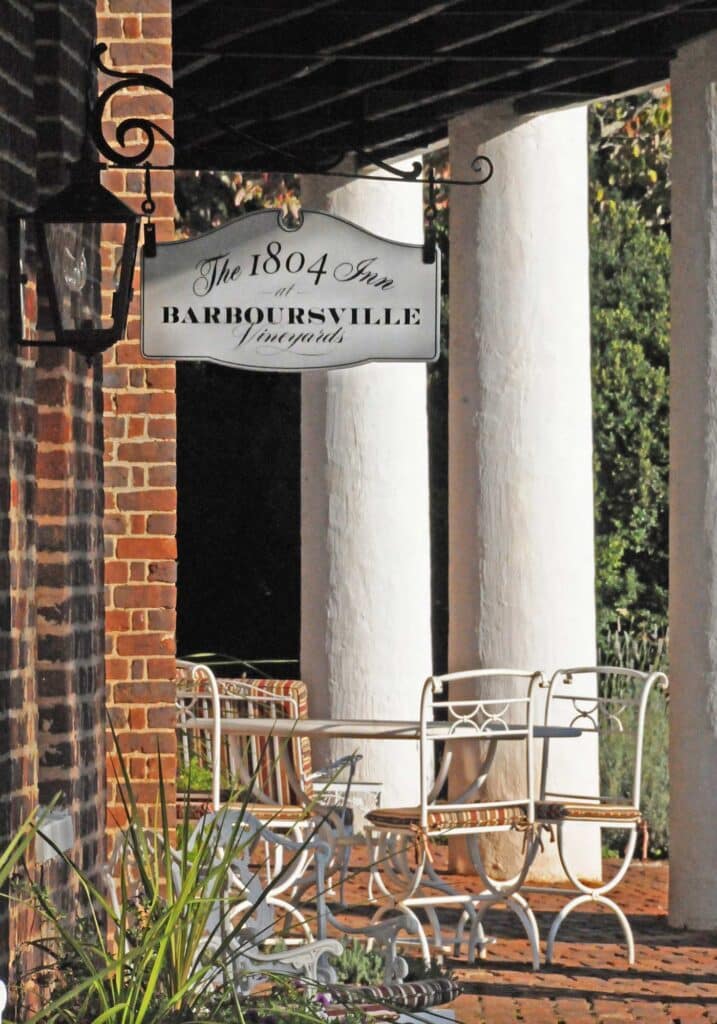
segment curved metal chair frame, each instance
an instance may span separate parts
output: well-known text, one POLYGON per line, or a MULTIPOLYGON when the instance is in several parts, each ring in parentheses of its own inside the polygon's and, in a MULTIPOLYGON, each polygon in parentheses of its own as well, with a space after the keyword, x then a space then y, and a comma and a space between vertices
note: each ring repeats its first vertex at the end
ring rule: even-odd
POLYGON ((584 733, 596 733, 599 737, 610 731, 619 734, 628 742, 633 737, 631 792, 616 794, 601 793, 595 799, 546 788, 549 776, 551 744, 561 740, 544 740, 542 773, 543 787, 535 809, 537 822, 555 829, 560 860, 570 887, 541 887, 538 891, 527 887, 525 891, 549 892, 570 897, 552 922, 547 941, 546 960, 552 962, 557 935, 563 923, 573 911, 586 903, 602 905, 616 915, 624 936, 629 964, 635 963, 635 948, 632 930, 626 915, 611 895, 625 876, 633 857, 641 821, 641 790, 644 732, 648 701, 654 687, 666 693, 669 683, 663 672, 648 673, 620 667, 596 666, 558 669, 550 679, 545 710, 545 724, 568 719, 584 733), (579 878, 566 851, 565 826, 579 822, 627 832, 627 840, 621 866, 612 878, 593 885, 579 878), (591 677, 599 683, 600 677, 610 682, 601 692, 593 688, 580 692, 577 677, 591 677))
POLYGON ((423 686, 420 709, 420 805, 413 808, 381 808, 367 814, 373 844, 371 873, 379 905, 373 919, 379 922, 386 913, 399 909, 406 914, 417 935, 424 962, 430 964, 431 946, 447 949, 438 912, 441 907, 458 907, 461 913, 452 944, 456 956, 465 940, 465 930, 470 923, 467 952, 469 962, 473 962, 477 950, 482 957, 489 942, 482 924, 488 909, 502 903, 517 915, 529 938, 534 969, 540 965, 538 928, 533 913, 520 891, 539 845, 534 826, 534 690, 543 678, 539 672, 509 669, 486 669, 430 677, 423 686), (492 765, 500 737, 525 743, 525 764, 521 790, 511 799, 490 802, 481 798, 481 791, 492 765), (432 865, 431 840, 464 835, 481 885, 477 892, 460 891, 441 877, 432 865), (517 829, 526 836, 524 860, 519 872, 509 881, 492 878, 480 855, 479 836, 491 832, 504 832, 517 829), (450 803, 439 799, 451 766, 454 742, 482 741, 488 745, 475 778, 468 788, 450 803), (490 679, 505 685, 506 696, 483 696, 482 689, 490 679), (431 786, 426 782, 437 742, 445 744, 431 786), (458 692, 439 700, 447 685, 458 692), (515 696, 516 679, 524 691, 515 696))
MULTIPOLYGON (((289 739, 249 736, 222 732, 221 720, 234 717, 299 719, 308 715, 308 704, 305 684, 298 680, 271 680, 217 679, 209 666, 178 660, 177 665, 177 696, 179 747, 185 765, 190 765, 193 754, 211 771, 211 805, 216 811, 232 797, 231 788, 238 785, 251 794, 250 811, 273 830, 293 834, 297 840, 313 832, 318 822, 322 836, 333 852, 329 875, 338 874, 340 903, 352 847, 365 842, 363 836, 354 835, 347 804, 356 764, 361 755, 349 755, 315 772, 312 763, 310 739, 298 736, 289 739), (333 805, 325 801, 322 786, 346 769, 348 773, 341 804, 333 805), (208 720, 207 729, 196 729, 203 718, 208 720), (189 721, 194 721, 195 728, 187 728, 189 721)), ((316 881, 310 869, 304 879, 297 882, 299 892, 308 888, 316 881)), ((281 870, 282 849, 277 846, 275 874, 281 870)))
MULTIPOLYGON (((266 827, 250 815, 237 811, 220 811, 215 856, 218 864, 225 855, 220 842, 234 842, 235 849, 222 891, 213 893, 215 903, 206 923, 207 951, 217 950, 216 974, 212 979, 214 984, 233 983, 239 992, 248 993, 269 974, 296 974, 311 982, 327 984, 335 981, 335 973, 328 960, 328 956, 341 954, 342 946, 337 940, 325 938, 315 939, 305 918, 282 897, 295 875, 303 871, 302 858, 308 855, 306 847, 325 861, 329 851, 318 840, 300 845, 282 835, 267 833, 266 827), (259 838, 283 845, 298 863, 290 863, 280 879, 267 882, 250 862, 255 842, 259 838), (304 936, 279 951, 264 952, 260 947, 277 937, 275 910, 296 920, 304 936)), ((142 881, 135 867, 130 836, 128 832, 116 845, 105 873, 110 902, 116 917, 120 921, 121 907, 117 889, 119 876, 124 896, 136 896, 142 893, 142 881)), ((188 845, 189 850, 195 845, 205 827, 217 828, 215 811, 197 821, 188 845)), ((160 850, 164 839, 157 833, 145 828, 141 837, 149 849, 160 850)), ((172 851, 169 860, 176 887, 180 885, 181 859, 177 851, 172 851)), ((168 861, 162 853, 157 855, 157 863, 165 865, 168 861)))

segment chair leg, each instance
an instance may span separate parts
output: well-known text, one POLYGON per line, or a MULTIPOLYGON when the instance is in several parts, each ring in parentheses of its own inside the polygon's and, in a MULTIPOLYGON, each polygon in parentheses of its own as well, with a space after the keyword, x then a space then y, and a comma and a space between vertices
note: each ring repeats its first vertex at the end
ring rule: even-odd
POLYGON ((341 908, 345 907, 346 903, 344 896, 345 885, 349 874, 351 850, 349 846, 345 846, 341 851, 339 859, 339 876, 338 899, 338 903, 341 908))
POLYGON ((406 920, 411 926, 409 930, 414 931, 418 937, 422 957, 425 967, 429 970, 431 962, 430 948, 423 925, 413 909, 403 902, 399 901, 392 905, 385 905, 378 908, 371 919, 371 925, 379 924, 387 913, 394 912, 399 912, 405 916, 406 920))
POLYGON ((485 914, 489 908, 490 904, 484 903, 477 912, 471 928, 468 941, 467 956, 467 962, 471 965, 475 964, 476 955, 475 950, 478 949, 478 958, 482 960, 486 958, 488 946, 494 944, 496 941, 495 937, 486 934, 483 924, 483 919, 485 914))
POLYGON ((517 916, 523 927, 530 944, 533 970, 540 970, 541 962, 538 924, 533 912, 526 900, 517 892, 502 899, 498 898, 483 901, 476 915, 469 938, 468 961, 472 965, 475 961, 475 949, 478 948, 478 959, 485 959, 488 946, 495 943, 495 937, 486 935, 483 925, 483 919, 488 910, 498 904, 503 904, 517 916))
POLYGON ((555 939, 562 924, 573 910, 584 904, 593 902, 605 906, 615 914, 621 926, 625 939, 627 950, 628 965, 632 966, 635 962, 635 950, 633 933, 627 918, 622 910, 612 899, 599 893, 578 895, 566 904, 557 915, 552 923, 548 937, 546 951, 546 961, 552 964, 555 939))
MULTIPOLYGON (((459 957, 464 940, 465 932, 470 916, 467 909, 463 909, 455 930, 454 947, 454 956, 459 957)), ((470 956, 470 944, 467 951, 470 956)))
POLYGON ((376 901, 373 889, 376 872, 376 862, 379 856, 379 842, 370 835, 367 835, 367 839, 369 863, 369 875, 367 891, 368 902, 372 903, 376 901))
POLYGON ((531 908, 525 899, 518 892, 508 898, 506 904, 518 917, 523 926, 531 946, 533 970, 538 971, 541 965, 539 938, 539 930, 536 918, 531 908))
POLYGON ((621 866, 611 879, 593 888, 582 881, 573 870, 565 854, 564 845, 563 822, 559 822, 557 832, 558 851, 563 869, 572 887, 566 894, 574 893, 574 898, 564 905, 553 921, 548 936, 546 951, 546 962, 552 962, 555 939, 560 928, 567 917, 578 907, 586 903, 596 903, 604 906, 615 914, 620 924, 626 942, 628 965, 635 964, 635 949, 633 933, 627 918, 621 908, 607 894, 615 889, 625 876, 632 861, 638 833, 636 824, 630 828, 621 866))
POLYGON ((413 922, 419 941, 424 965, 428 971, 431 965, 431 958, 430 949, 423 925, 418 917, 411 908, 399 904, 399 909, 403 910, 407 915, 409 920, 413 922))

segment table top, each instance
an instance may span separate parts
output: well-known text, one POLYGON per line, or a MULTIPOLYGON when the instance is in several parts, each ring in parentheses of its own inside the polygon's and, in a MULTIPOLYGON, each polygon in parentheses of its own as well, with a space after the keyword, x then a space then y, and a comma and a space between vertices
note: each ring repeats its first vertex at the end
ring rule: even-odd
MULTIPOLYGON (((227 717, 221 719, 221 732, 258 736, 272 736, 283 738, 295 736, 351 738, 369 740, 419 740, 421 723, 417 720, 318 719, 306 718, 235 718, 227 717)), ((527 726, 511 724, 509 729, 497 726, 487 727, 479 734, 473 726, 454 723, 451 729, 445 722, 430 722, 428 728, 428 735, 432 740, 465 739, 512 740, 525 738, 527 726)), ((550 739, 578 737, 583 733, 580 728, 536 725, 532 728, 535 739, 550 739)), ((186 727, 193 729, 212 729, 214 718, 194 717, 187 713, 186 727)))

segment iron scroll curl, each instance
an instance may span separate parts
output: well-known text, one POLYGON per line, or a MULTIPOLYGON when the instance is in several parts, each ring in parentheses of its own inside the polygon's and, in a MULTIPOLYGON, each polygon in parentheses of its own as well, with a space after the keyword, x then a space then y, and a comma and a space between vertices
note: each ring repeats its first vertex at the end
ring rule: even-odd
POLYGON ((140 86, 155 90, 171 98, 175 96, 172 87, 157 76, 139 72, 125 72, 108 67, 102 60, 102 56, 107 50, 107 44, 102 43, 93 48, 92 60, 96 68, 106 76, 117 80, 100 94, 91 113, 91 127, 93 138, 99 152, 114 166, 126 168, 138 167, 149 163, 159 135, 174 148, 174 139, 171 134, 155 122, 143 117, 129 117, 120 122, 114 130, 119 149, 114 148, 104 134, 104 111, 114 95, 126 88, 140 86), (127 135, 134 130, 139 130, 146 140, 141 150, 130 155, 121 151, 127 147, 127 135))

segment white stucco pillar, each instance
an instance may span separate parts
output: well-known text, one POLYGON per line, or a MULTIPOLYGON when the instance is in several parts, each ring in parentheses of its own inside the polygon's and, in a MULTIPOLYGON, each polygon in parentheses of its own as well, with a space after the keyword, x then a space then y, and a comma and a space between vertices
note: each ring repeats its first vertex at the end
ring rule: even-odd
MULTIPOLYGON (((490 156, 495 168, 491 182, 479 188, 454 188, 451 193, 450 232, 449 538, 449 663, 452 671, 478 667, 508 667, 544 670, 595 663, 594 532, 592 458, 586 109, 580 108, 546 114, 521 123, 505 109, 483 108, 450 123, 451 169, 462 178, 477 152, 490 156)), ((597 793, 597 747, 592 737, 563 742, 553 781, 573 793, 597 793)), ((487 788, 491 799, 504 799, 506 782, 519 768, 520 746, 504 744, 487 788)), ((573 845, 583 876, 600 876, 600 852, 597 830, 583 827, 573 845)), ((561 875, 554 847, 548 844, 534 876, 548 878, 561 875)), ((475 766, 475 756, 465 747, 463 769, 466 784, 475 766)), ((457 848, 452 852, 458 868, 466 865, 457 848)), ((499 861, 509 855, 501 838, 499 861)), ((454 793, 463 788, 463 779, 454 778, 454 793)))
POLYGON ((717 32, 682 47, 672 67, 673 127, 672 192, 672 299, 670 491, 670 922, 678 927, 717 928, 717 829, 714 822, 717 815, 717 214, 715 196, 717 177, 717 32))
MULTIPOLYGON (((431 671, 430 575, 426 371, 424 364, 382 364, 302 375, 302 501, 301 672, 308 687, 313 715, 354 718, 417 718, 422 683, 431 671)), ((301 184, 305 207, 329 210, 385 238, 422 243, 422 185, 379 181, 308 178, 301 184)), ((418 802, 418 744, 403 741, 363 743, 347 739, 314 745, 317 758, 331 758, 359 749, 363 755, 357 778, 383 782, 383 804, 418 802)))

